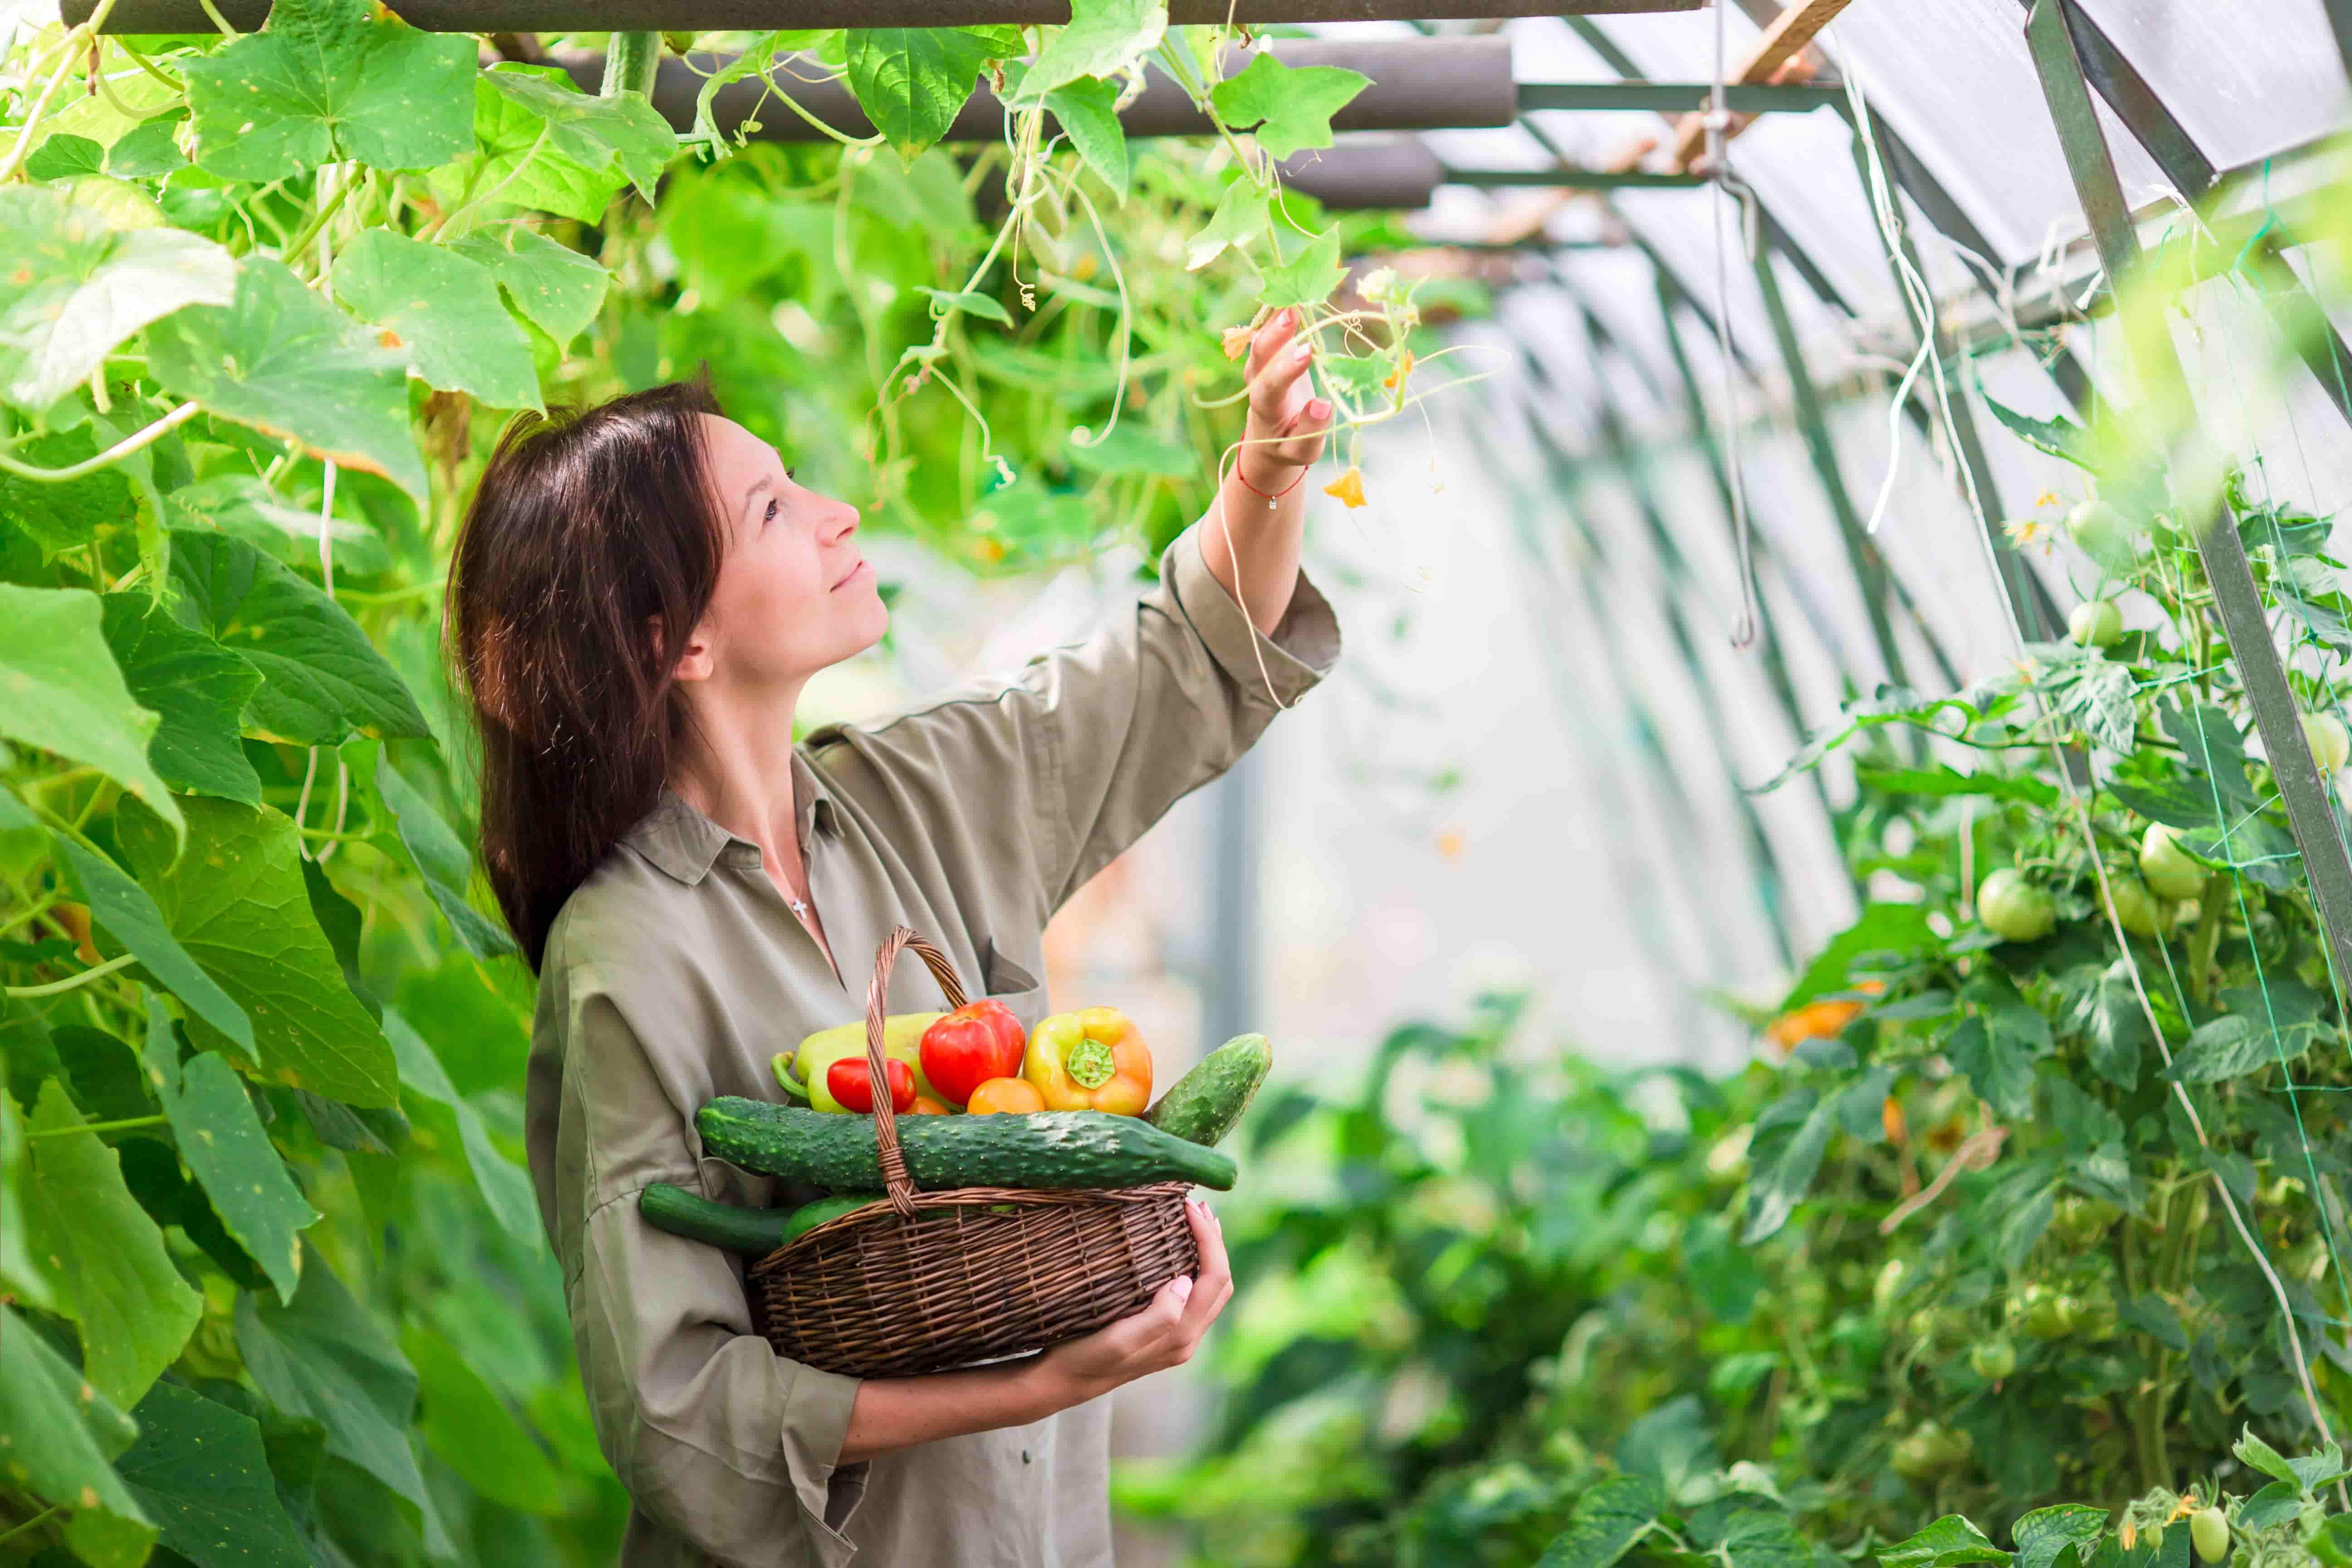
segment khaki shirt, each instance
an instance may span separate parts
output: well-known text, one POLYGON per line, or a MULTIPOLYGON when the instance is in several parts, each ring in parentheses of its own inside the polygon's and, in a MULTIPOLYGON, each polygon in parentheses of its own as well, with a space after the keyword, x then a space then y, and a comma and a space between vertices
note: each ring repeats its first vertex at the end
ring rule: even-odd
MULTIPOLYGON (((964 690, 887 721, 816 731, 793 755, 796 829, 814 905, 844 971, 835 972, 763 869, 761 851, 668 794, 571 896, 552 927, 542 964, 528 1079, 526 1141, 541 1211, 564 1277, 579 1363, 602 1449, 634 1500, 622 1560, 628 1568, 870 1564, 926 1568, 1042 1568, 1109 1564, 1107 1399, 1035 1423, 919 1446, 853 1466, 837 1464, 858 1381, 781 1358, 751 1331, 740 1258, 650 1227, 638 1215, 639 1190, 659 1181, 743 1205, 788 1201, 782 1184, 704 1155, 692 1116, 719 1094, 779 1099, 769 1059, 812 1031, 861 1016, 875 950, 894 924, 908 923, 949 953, 971 993, 1000 996, 1030 1026, 1044 1014, 1042 932, 1054 910, 1184 795, 1229 767, 1278 710, 1313 685, 1336 659, 1339 637, 1328 604, 1303 576, 1274 638, 1261 638, 1202 561, 1196 528, 1170 547, 1159 584, 1104 632, 1037 658, 1013 681, 964 690)), ((933 1011, 944 1005, 926 968, 909 954, 893 968, 890 1011, 933 1011)))

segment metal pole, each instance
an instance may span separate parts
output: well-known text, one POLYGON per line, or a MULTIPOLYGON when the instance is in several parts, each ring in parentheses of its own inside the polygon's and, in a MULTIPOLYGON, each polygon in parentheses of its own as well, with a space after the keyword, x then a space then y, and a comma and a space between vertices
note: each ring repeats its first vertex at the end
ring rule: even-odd
POLYGON ((1212 899, 1208 948, 1210 962, 1202 1002, 1202 1043, 1205 1047, 1265 1025, 1259 974, 1262 916, 1260 889, 1261 804, 1259 752, 1251 749, 1222 778, 1212 792, 1212 899))
MULTIPOLYGON (((1070 0, 401 0, 392 8, 413 26, 435 32, 720 31, 765 32, 778 28, 867 28, 1067 24, 1071 18, 1070 0)), ((1171 0, 1171 25, 1274 24, 1434 18, 1488 20, 1527 16, 1641 14, 1699 10, 1704 0, 1171 0)), ((200 0, 117 0, 101 30, 119 34, 205 33, 214 27, 200 0)), ((220 0, 215 9, 240 32, 259 29, 269 13, 269 0, 220 0)), ((68 26, 86 21, 95 9, 95 0, 65 0, 61 9, 68 26)))
MULTIPOLYGON (((2352 866, 2301 722, 2301 717, 2231 514, 2219 505, 2196 535, 2196 544, 2305 868, 2307 882, 2338 973, 2352 974, 2352 866)), ((2059 0, 2034 0, 2025 34, 2064 154, 2120 308, 2160 311, 2156 301, 2135 300, 2121 289, 2140 255, 2137 238, 2059 0)), ((2189 406, 2186 374, 2161 319, 2126 338, 2138 352, 2135 366, 2158 399, 2189 406)))

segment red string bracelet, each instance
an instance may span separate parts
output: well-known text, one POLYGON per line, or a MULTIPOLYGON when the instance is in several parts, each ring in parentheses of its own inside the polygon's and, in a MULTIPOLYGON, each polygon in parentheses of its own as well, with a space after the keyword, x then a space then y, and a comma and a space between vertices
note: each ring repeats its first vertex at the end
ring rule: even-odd
POLYGON ((1309 469, 1303 465, 1297 477, 1279 491, 1269 493, 1259 489, 1244 476, 1237 461, 1233 476, 1253 493, 1266 500, 1268 510, 1275 510, 1280 497, 1286 495, 1302 482, 1309 469))

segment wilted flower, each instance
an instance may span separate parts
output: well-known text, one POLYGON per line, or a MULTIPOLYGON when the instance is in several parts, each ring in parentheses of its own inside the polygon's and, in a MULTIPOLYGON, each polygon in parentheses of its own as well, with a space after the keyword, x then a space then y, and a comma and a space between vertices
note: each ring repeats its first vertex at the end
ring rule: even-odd
POLYGON ((1370 303, 1381 303, 1388 300, 1393 292, 1397 282, 1397 274, 1392 267, 1383 266, 1368 271, 1358 283, 1356 290, 1360 297, 1370 303))
POLYGON ((1239 359, 1248 351, 1253 336, 1254 328, 1245 324, 1224 329, 1222 335, 1222 344, 1225 357, 1229 360, 1239 359))
POLYGON ((1414 356, 1410 348, 1402 351, 1401 361, 1397 369, 1385 377, 1381 384, 1384 388, 1394 389, 1404 380, 1410 376, 1414 364, 1414 356))
POLYGON ((2045 551, 2049 548, 2047 537, 2053 531, 2048 523, 2037 518, 2028 516, 2010 519, 2002 524, 2004 531, 2015 548, 2022 549, 2038 541, 2042 542, 2045 551))
POLYGON ((1325 487, 1323 492, 1340 500, 1349 509, 1360 508, 1366 504, 1360 467, 1351 464, 1334 482, 1325 487))

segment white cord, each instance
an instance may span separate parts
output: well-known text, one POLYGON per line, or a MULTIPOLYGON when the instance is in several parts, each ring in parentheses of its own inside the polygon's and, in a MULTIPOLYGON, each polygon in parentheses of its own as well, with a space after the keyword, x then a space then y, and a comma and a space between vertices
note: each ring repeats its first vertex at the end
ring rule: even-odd
POLYGON ((1721 380, 1723 440, 1741 593, 1741 614, 1731 638, 1733 647, 1745 649, 1755 641, 1759 624, 1758 599, 1739 446, 1736 378, 1728 318, 1727 259, 1724 226, 1727 201, 1725 133, 1729 122, 1727 90, 1727 0, 1715 0, 1714 72, 1708 109, 1704 118, 1708 172, 1712 185, 1712 217, 1715 243, 1715 321, 1721 380))

